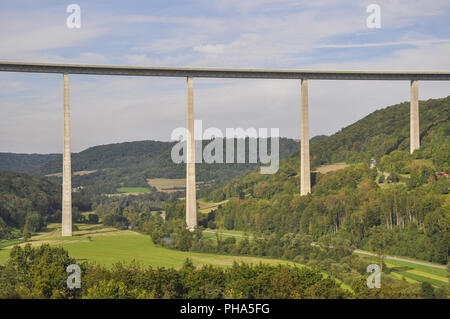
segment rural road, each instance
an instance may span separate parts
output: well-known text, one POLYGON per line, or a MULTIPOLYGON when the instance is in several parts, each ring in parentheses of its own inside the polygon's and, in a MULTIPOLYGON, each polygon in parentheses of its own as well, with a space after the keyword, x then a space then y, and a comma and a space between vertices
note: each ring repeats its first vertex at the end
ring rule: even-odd
MULTIPOLYGON (((446 266, 442 265, 437 265, 425 262, 417 261, 409 259, 384 255, 384 259, 400 261, 411 263, 419 265, 446 270, 447 268, 446 266)), ((371 256, 377 256, 377 254, 371 252, 360 250, 357 249, 352 252, 371 256)), ((251 236, 247 236, 238 234, 225 233, 221 233, 221 234, 229 236, 242 237, 249 237, 251 236)), ((209 230, 204 230, 203 232, 216 234, 215 233, 217 232, 209 230)), ((312 245, 317 246, 318 246, 318 244, 312 243, 312 245)))
MULTIPOLYGON (((391 256, 386 256, 388 255, 384 256, 384 259, 400 261, 426 266, 435 268, 447 270, 447 267, 443 265, 437 265, 425 262, 417 261, 409 259, 391 256)), ((371 252, 360 250, 355 250, 352 252, 357 253, 372 256, 377 256, 377 254, 371 252)))

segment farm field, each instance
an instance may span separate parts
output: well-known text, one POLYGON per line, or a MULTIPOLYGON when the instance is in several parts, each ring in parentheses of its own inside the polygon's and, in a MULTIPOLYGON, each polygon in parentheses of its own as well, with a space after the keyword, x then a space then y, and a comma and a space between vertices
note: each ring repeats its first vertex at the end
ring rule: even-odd
POLYGON ((117 191, 120 193, 149 193, 152 191, 148 188, 144 187, 122 187, 117 189, 117 191))
POLYGON ((179 179, 159 178, 154 178, 152 179, 147 179, 148 184, 151 186, 156 187, 158 191, 163 192, 171 192, 182 191, 185 189, 186 185, 186 180, 183 178, 179 179))
MULTIPOLYGON (((431 267, 412 263, 404 261, 385 259, 384 262, 389 269, 391 273, 391 275, 399 279, 405 278, 409 282, 413 283, 426 281, 436 287, 440 287, 448 285, 448 279, 446 270, 431 267)), ((378 259, 373 257, 363 257, 377 264, 378 259)))
POLYGON ((205 201, 201 199, 198 199, 197 201, 200 207, 199 208, 199 213, 208 213, 212 210, 217 209, 219 205, 222 205, 228 201, 228 199, 225 200, 220 202, 211 202, 205 201))
MULTIPOLYGON (((186 187, 186 179, 184 178, 153 178, 151 179, 147 179, 147 183, 151 186, 157 188, 158 191, 163 192, 172 193, 170 192, 184 191, 186 187)), ((198 189, 200 185, 205 184, 205 185, 209 183, 198 181, 197 183, 196 181, 197 189, 198 189)))

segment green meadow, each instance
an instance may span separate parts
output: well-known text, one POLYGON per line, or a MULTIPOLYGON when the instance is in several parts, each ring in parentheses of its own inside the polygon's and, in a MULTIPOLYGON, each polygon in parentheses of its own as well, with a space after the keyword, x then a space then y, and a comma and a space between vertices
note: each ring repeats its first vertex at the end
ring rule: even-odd
POLYGON ((208 213, 212 210, 214 210, 218 208, 221 204, 222 205, 229 201, 228 200, 224 200, 220 202, 211 202, 200 199, 196 201, 199 203, 199 213, 208 213))
MULTIPOLYGON (((223 266, 228 266, 232 265, 234 261, 250 263, 287 264, 302 266, 304 265, 285 260, 257 257, 237 256, 187 252, 169 249, 153 244, 149 236, 126 230, 119 230, 112 228, 105 228, 98 225, 77 225, 80 231, 75 231, 72 238, 64 238, 59 236, 59 226, 53 224, 48 227, 50 231, 34 235, 31 239, 30 243, 35 246, 47 243, 64 247, 68 251, 70 256, 80 261, 91 261, 108 266, 120 261, 130 261, 134 260, 146 266, 163 267, 181 267, 186 258, 191 258, 195 266, 207 264, 223 266)), ((0 250, 0 264, 4 264, 8 257, 11 246, 7 246, 0 250)))
POLYGON ((217 242, 217 237, 216 232, 218 232, 222 239, 225 239, 229 237, 235 238, 236 242, 240 241, 246 237, 251 241, 252 240, 252 236, 244 232, 240 231, 233 230, 229 230, 223 229, 225 230, 217 230, 207 229, 201 234, 205 237, 212 239, 216 242, 217 242))
POLYGON ((148 188, 142 187, 122 187, 117 189, 117 191, 120 193, 149 193, 152 191, 148 188))

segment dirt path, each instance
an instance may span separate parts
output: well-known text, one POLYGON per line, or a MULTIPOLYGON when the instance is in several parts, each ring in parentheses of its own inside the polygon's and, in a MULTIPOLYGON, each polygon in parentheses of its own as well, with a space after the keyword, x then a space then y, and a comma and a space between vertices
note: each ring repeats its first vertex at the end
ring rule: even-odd
MULTIPOLYGON (((384 259, 393 260, 411 263, 419 265, 446 270, 448 268, 445 266, 441 265, 437 265, 425 262, 417 261, 409 259, 391 256, 384 256, 384 259)), ((360 250, 354 250, 355 253, 358 253, 370 256, 379 256, 376 254, 371 252, 360 250)))

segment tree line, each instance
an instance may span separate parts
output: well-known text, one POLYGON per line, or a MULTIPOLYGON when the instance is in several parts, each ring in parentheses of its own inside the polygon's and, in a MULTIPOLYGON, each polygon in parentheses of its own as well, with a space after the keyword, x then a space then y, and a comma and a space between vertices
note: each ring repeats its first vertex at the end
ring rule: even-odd
POLYGON ((100 265, 86 262, 80 263, 81 273, 81 289, 71 289, 67 287, 67 266, 77 262, 62 248, 57 248, 46 245, 35 248, 28 245, 22 248, 18 246, 14 247, 5 266, 0 266, 0 298, 83 299, 149 299, 168 298, 185 299, 228 298, 251 299, 278 298, 282 299, 295 298, 348 298, 353 295, 343 289, 332 279, 326 278, 316 269, 283 265, 277 265, 236 263, 227 268, 207 265, 195 268, 190 258, 186 260, 183 266, 179 269, 159 267, 145 267, 135 262, 114 264, 111 269, 100 265))

